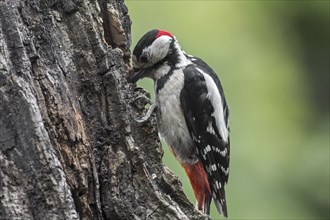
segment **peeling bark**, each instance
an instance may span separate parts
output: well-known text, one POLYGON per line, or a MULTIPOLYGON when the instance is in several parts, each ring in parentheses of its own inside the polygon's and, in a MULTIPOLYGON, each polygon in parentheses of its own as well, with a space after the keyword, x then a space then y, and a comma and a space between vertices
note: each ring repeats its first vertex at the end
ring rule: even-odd
POLYGON ((146 112, 144 99, 133 100, 138 97, 149 96, 146 92, 127 83, 125 79, 129 68, 130 50, 130 21, 127 8, 122 0, 47 0, 0 0, 0 219, 208 219, 196 210, 183 193, 181 184, 178 178, 162 164, 161 160, 163 152, 158 138, 154 115, 146 124, 139 124, 133 119, 146 112))

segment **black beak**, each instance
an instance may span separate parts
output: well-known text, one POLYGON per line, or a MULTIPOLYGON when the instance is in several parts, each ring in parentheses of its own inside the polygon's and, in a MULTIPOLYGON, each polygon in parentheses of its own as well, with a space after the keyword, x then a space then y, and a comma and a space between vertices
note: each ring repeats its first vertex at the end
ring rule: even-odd
POLYGON ((146 73, 147 73, 146 69, 139 69, 133 68, 133 69, 130 74, 127 80, 129 81, 127 82, 134 83, 135 83, 140 79, 144 77, 145 77, 146 73))

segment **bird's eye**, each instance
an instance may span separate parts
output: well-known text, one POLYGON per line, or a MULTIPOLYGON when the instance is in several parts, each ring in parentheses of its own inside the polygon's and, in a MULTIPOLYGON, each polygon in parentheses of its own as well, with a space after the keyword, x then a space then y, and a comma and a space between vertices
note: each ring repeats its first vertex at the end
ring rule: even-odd
POLYGON ((141 55, 140 60, 141 63, 147 63, 148 62, 148 58, 146 54, 142 54, 144 55, 141 55))

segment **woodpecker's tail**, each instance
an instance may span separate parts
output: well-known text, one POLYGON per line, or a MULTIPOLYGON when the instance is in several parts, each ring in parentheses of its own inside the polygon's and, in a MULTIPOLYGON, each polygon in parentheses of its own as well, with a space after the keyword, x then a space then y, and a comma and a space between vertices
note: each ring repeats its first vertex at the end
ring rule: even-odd
POLYGON ((226 199, 224 187, 223 186, 219 189, 220 193, 220 197, 216 195, 217 194, 213 192, 212 197, 213 195, 214 202, 217 209, 219 213, 223 215, 226 219, 228 218, 228 214, 227 210, 226 199))
POLYGON ((210 214, 210 204, 212 200, 212 197, 210 193, 209 192, 205 192, 205 197, 203 207, 203 212, 208 215, 210 214))

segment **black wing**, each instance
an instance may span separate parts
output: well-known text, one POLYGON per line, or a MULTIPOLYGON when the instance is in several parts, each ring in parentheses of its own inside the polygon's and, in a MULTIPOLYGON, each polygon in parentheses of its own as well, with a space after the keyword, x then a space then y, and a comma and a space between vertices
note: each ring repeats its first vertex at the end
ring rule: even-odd
MULTIPOLYGON (((207 74, 210 75, 213 80, 217 86, 219 90, 223 102, 225 121, 226 125, 228 125, 229 113, 229 108, 227 104, 223 89, 223 88, 219 79, 217 75, 211 67, 200 58, 188 55, 189 54, 185 54, 186 58, 191 61, 191 62, 197 66, 207 74)), ((228 127, 229 129, 229 126, 228 127)))
MULTIPOLYGON (((204 63, 205 66, 198 66, 198 70, 196 65, 188 65, 184 70, 184 86, 180 95, 180 99, 188 128, 198 150, 200 159, 203 163, 204 168, 207 173, 212 195, 219 212, 227 218, 227 212, 224 187, 228 180, 229 154, 229 136, 227 141, 223 140, 216 125, 216 118, 221 116, 212 115, 214 112, 214 107, 208 96, 208 92, 205 78, 201 70, 218 81, 217 86, 222 97, 224 97, 219 80, 213 71, 207 71, 211 68, 204 63)), ((219 120, 225 120, 227 126, 228 120, 228 106, 223 98, 223 110, 225 115, 224 119, 219 120)))

